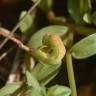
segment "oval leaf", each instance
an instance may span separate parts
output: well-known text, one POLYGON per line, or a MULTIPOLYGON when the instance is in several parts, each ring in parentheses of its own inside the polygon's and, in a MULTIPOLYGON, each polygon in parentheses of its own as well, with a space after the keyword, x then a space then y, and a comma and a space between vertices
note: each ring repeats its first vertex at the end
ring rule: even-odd
POLYGON ((29 87, 32 87, 32 89, 39 91, 41 90, 39 83, 35 77, 34 78, 33 74, 27 71, 26 72, 27 83, 29 87))
POLYGON ((23 11, 20 16, 20 19, 22 19, 23 18, 23 20, 20 22, 20 30, 21 30, 21 32, 25 34, 29 28, 30 28, 33 22, 34 19, 34 14, 32 14, 32 16, 30 14, 27 14, 27 11, 23 11), (27 14, 27 15, 26 14, 27 14), (26 16, 25 15, 26 15, 26 16), (25 17, 24 16, 25 16, 25 17), (24 17, 24 18, 23 17, 24 17))
POLYGON ((47 92, 48 95, 46 96, 70 96, 71 92, 71 90, 67 87, 58 85, 54 85, 56 86, 53 86, 48 89, 48 94, 47 92))
POLYGON ((59 71, 59 67, 60 69, 61 64, 52 65, 48 64, 50 65, 46 64, 47 65, 40 63, 38 63, 35 68, 34 68, 32 72, 36 78, 37 78, 40 83, 40 84, 45 85, 51 81, 57 74, 59 71))
POLYGON ((96 33, 94 34, 93 34, 83 39, 73 46, 70 51, 71 51, 72 56, 77 59, 83 59, 87 58, 96 54, 96 33))

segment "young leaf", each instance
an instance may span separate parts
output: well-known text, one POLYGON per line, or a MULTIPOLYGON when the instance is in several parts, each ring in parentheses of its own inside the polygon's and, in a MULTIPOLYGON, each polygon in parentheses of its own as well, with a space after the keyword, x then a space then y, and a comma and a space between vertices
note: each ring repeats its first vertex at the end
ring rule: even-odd
POLYGON ((35 77, 34 78, 33 74, 27 71, 26 72, 27 83, 30 88, 31 86, 33 91, 33 89, 39 91, 41 90, 41 89, 39 84, 35 77))
POLYGON ((91 24, 89 23, 94 23, 92 24, 96 25, 96 11, 93 13, 89 12, 85 13, 84 18, 82 18, 86 21, 84 22, 91 24))
POLYGON ((93 34, 83 39, 77 43, 72 47, 70 51, 71 51, 72 56, 76 59, 83 59, 87 58, 96 54, 96 33, 94 34, 93 34))
POLYGON ((22 94, 19 95, 21 96, 43 96, 43 95, 39 93, 36 89, 30 88, 26 90, 27 91, 22 94))
POLYGON ((71 92, 69 88, 64 86, 59 85, 55 85, 51 87, 48 89, 48 91, 47 96, 70 96, 71 94, 71 92))
POLYGON ((61 64, 52 65, 48 64, 50 65, 46 64, 38 63, 35 68, 34 68, 32 72, 36 78, 37 78, 40 83, 40 84, 45 85, 51 81, 57 74, 61 65, 61 64))
POLYGON ((9 84, 0 89, 0 96, 5 96, 10 95, 15 92, 18 88, 20 88, 22 83, 21 82, 17 82, 15 83, 9 84))
MULTIPOLYGON (((31 26, 33 22, 34 16, 33 14, 32 16, 29 14, 27 14, 25 18, 24 16, 24 18, 20 23, 20 28, 21 32, 25 34, 27 31, 31 26)), ((27 13, 27 11, 23 11, 20 16, 20 18, 21 20, 26 13, 27 13)))
POLYGON ((90 12, 86 12, 83 17, 83 19, 86 23, 91 24, 92 22, 92 17, 90 12))
POLYGON ((34 34, 31 38, 28 44, 28 46, 33 48, 37 48, 42 45, 42 40, 43 36, 47 33, 51 33, 57 35, 62 36, 66 34, 68 30, 68 27, 64 26, 57 25, 53 25, 51 26, 50 26, 43 28, 34 34))

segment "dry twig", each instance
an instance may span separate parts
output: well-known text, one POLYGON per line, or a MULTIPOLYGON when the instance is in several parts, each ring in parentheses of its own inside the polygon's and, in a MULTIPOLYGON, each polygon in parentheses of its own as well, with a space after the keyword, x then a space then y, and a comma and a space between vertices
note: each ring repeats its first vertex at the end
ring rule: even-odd
POLYGON ((1 56, 0 54, 0 61, 5 58, 8 54, 9 53, 13 50, 16 46, 15 47, 11 47, 8 51, 4 52, 1 56))
POLYGON ((0 28, 0 35, 1 35, 15 42, 19 47, 28 52, 30 52, 30 48, 26 46, 19 40, 14 37, 14 35, 10 34, 11 33, 7 30, 3 28, 0 28))
POLYGON ((12 68, 9 76, 7 81, 7 85, 8 83, 12 83, 14 82, 19 78, 15 78, 17 77, 17 73, 20 62, 20 53, 21 55, 20 49, 17 49, 16 55, 14 59, 13 67, 12 68))
MULTIPOLYGON (((29 10, 22 18, 12 30, 10 33, 10 35, 14 34, 19 27, 21 22, 27 15, 28 14, 30 14, 37 6, 40 2, 40 0, 37 0, 36 2, 29 10)), ((0 46, 0 49, 5 45, 9 38, 6 38, 2 43, 0 46)))

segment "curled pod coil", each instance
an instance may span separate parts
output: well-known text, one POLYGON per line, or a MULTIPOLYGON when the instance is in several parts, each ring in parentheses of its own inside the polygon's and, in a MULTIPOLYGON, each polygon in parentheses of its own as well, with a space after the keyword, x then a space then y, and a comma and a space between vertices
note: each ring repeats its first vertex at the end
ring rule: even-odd
POLYGON ((42 44, 44 44, 36 50, 34 55, 37 59, 38 60, 41 62, 48 64, 56 64, 60 63, 66 52, 66 50, 62 41, 60 37, 56 35, 50 34, 45 34, 45 35, 42 40, 42 44))

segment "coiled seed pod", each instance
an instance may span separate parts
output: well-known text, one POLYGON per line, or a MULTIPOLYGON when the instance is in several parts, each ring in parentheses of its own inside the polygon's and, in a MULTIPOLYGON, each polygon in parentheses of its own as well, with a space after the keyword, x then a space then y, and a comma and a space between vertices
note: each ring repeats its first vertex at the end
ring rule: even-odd
POLYGON ((41 62, 48 64, 56 64, 60 63, 66 52, 66 50, 62 41, 59 36, 50 34, 45 34, 45 36, 44 36, 42 41, 43 45, 36 50, 34 54, 34 55, 37 59, 38 60, 41 62))

